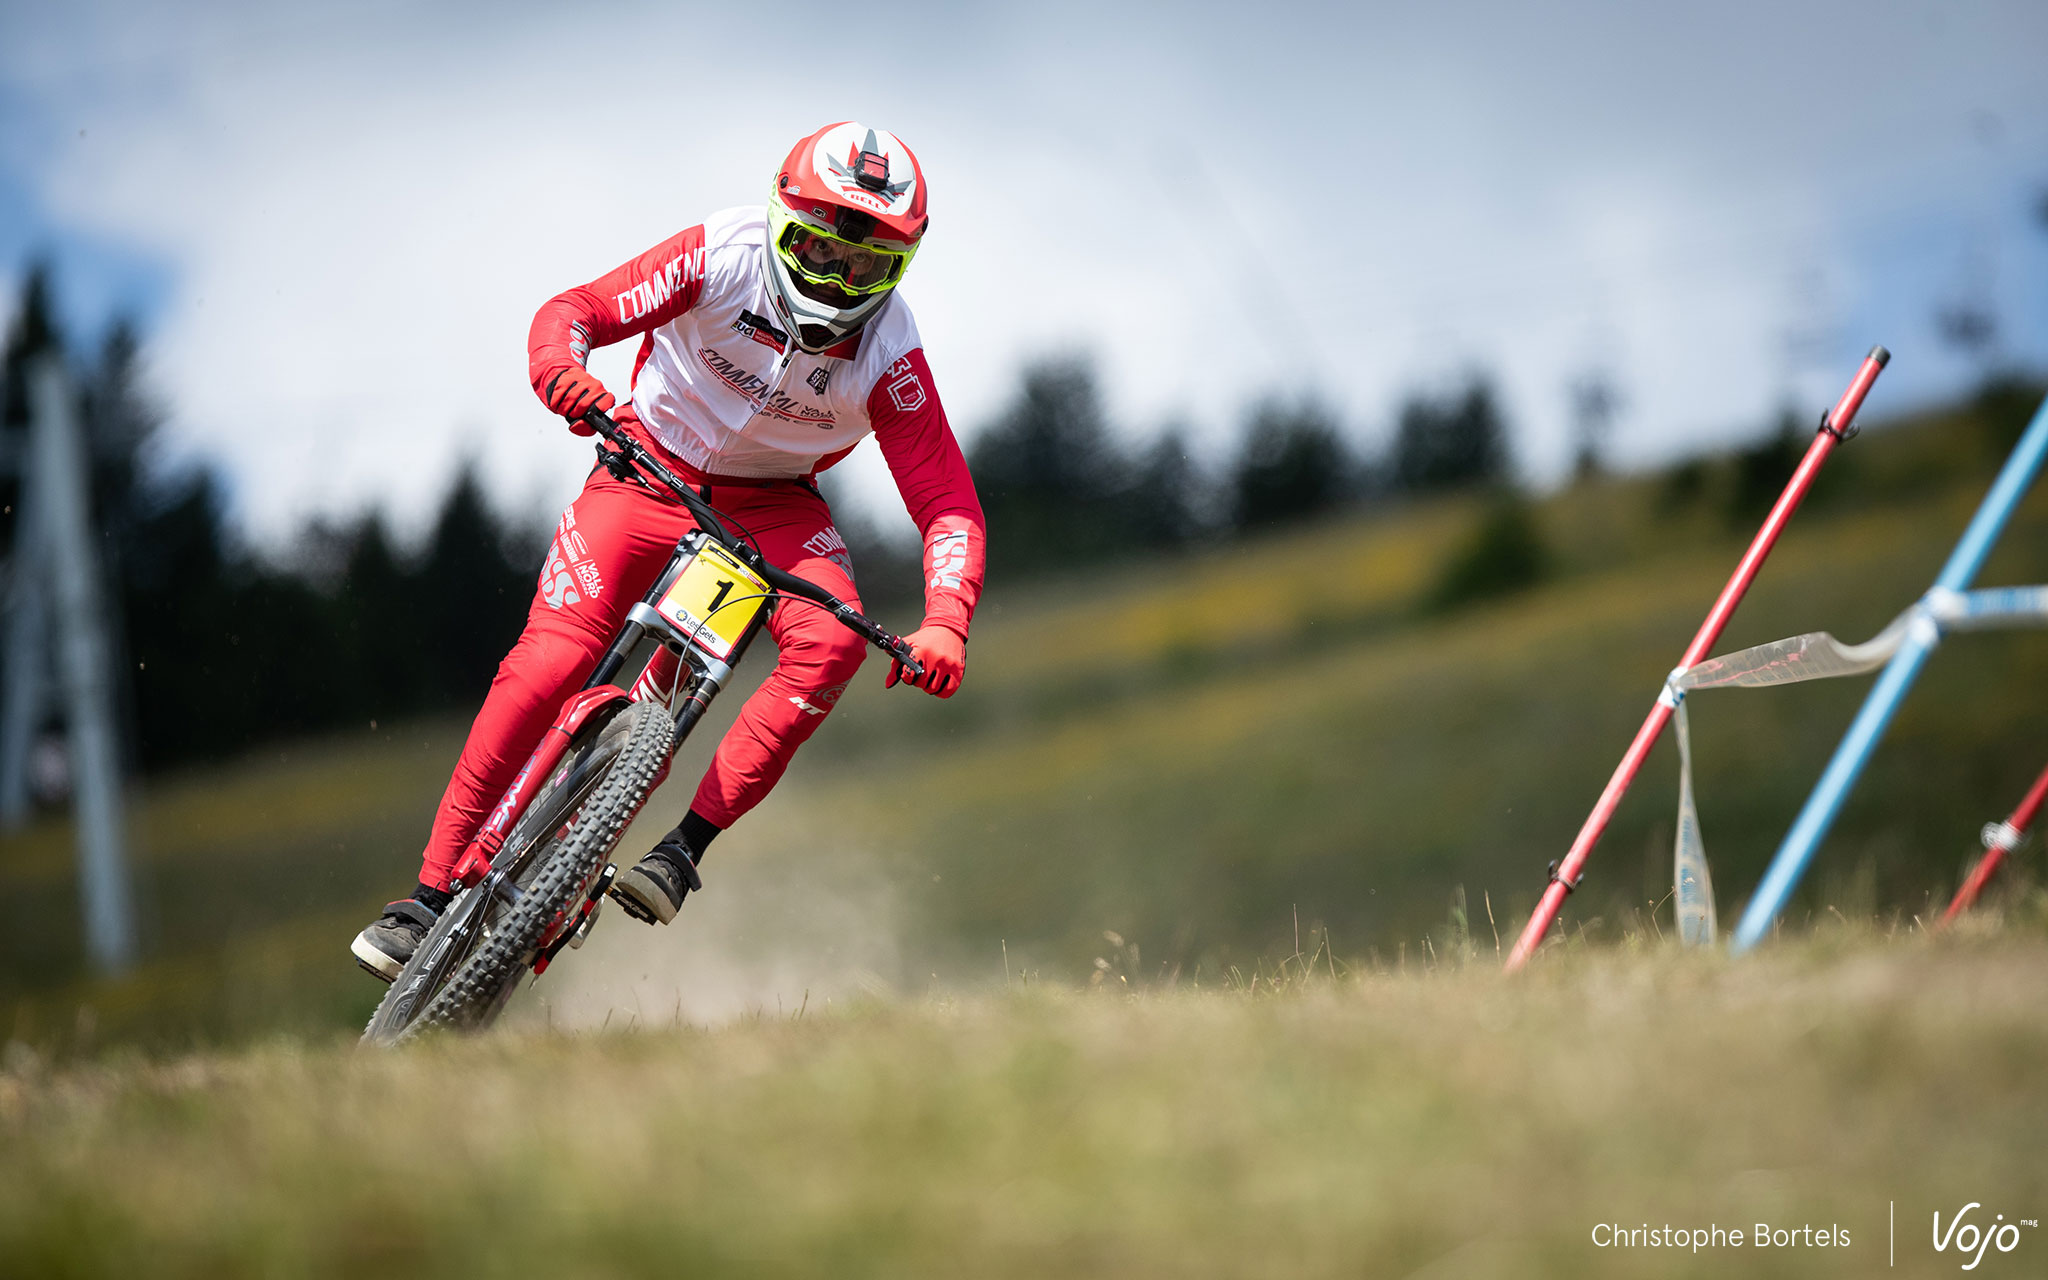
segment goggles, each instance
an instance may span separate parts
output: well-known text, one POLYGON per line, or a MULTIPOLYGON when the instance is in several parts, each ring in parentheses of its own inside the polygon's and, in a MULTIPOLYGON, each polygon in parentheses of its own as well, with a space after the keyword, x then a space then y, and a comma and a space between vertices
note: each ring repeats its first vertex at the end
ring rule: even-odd
POLYGON ((886 290, 896 285, 914 251, 905 252, 859 244, 793 220, 788 223, 777 240, 776 251, 786 265, 799 276, 815 284, 830 285, 852 294, 870 294, 886 290))

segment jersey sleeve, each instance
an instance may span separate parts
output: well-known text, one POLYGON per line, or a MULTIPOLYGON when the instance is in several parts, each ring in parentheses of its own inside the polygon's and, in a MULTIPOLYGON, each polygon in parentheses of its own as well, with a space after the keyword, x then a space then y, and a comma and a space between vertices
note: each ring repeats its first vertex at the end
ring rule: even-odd
POLYGON ((926 606, 924 626, 945 626, 965 639, 985 579, 986 523, 967 465, 936 394, 923 350, 917 347, 890 366, 877 381, 868 400, 869 419, 881 451, 922 540, 926 606))
POLYGON ((704 282, 706 253, 703 225, 685 230, 595 280, 557 295, 538 309, 529 334, 529 371, 531 384, 544 400, 548 382, 569 365, 585 366, 590 351, 647 332, 682 315, 696 304, 704 282))

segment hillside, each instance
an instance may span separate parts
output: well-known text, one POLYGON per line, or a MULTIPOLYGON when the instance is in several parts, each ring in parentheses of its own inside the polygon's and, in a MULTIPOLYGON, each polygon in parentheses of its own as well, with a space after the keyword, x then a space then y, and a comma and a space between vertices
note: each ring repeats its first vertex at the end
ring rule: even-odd
MULTIPOLYGON (((1728 513, 1731 463, 1689 476, 1604 479, 1547 498, 1535 512, 1553 569, 1541 587, 1447 615, 1423 608, 1437 573, 1479 514, 1471 499, 1422 504, 1059 582, 992 585, 977 627, 967 690, 948 704, 883 689, 871 663, 766 809, 719 841, 683 927, 656 934, 614 916, 527 1001, 521 1017, 568 1026, 677 1012, 709 1020, 846 992, 968 989, 1023 974, 1073 984, 1110 962, 1136 977, 1209 982, 1326 938, 1338 957, 1369 965, 1440 949, 1462 930, 1511 936, 1745 540, 1753 518, 1728 513)), ((31 1043, 184 1042, 347 1027, 376 997, 343 955, 347 938, 386 896, 402 890, 462 725, 381 726, 154 783, 134 809, 151 958, 129 982, 80 979, 67 828, 53 822, 6 843, 0 888, 18 923, 0 947, 0 992, 17 1038, 31 1043)), ((2004 812, 2048 754, 2048 637, 2025 632, 1958 638, 1936 659, 1841 822, 1790 922, 1827 910, 1908 925, 1952 885, 1983 822, 2004 812)), ((1925 589, 2003 452, 1987 425, 1961 412, 1865 433, 1825 475, 1725 639, 1724 649, 1815 628, 1862 640, 1925 589)), ((1695 705, 1701 811, 1725 920, 1738 908, 1865 689, 1844 681, 1783 690, 1704 694, 1695 705)), ((1594 939, 1667 926, 1674 753, 1667 742, 1618 816, 1566 921, 1594 939)), ((2048 581, 2048 493, 2034 494, 1986 572, 1985 582, 2048 581)), ((675 817, 715 736, 702 733, 628 845, 645 845, 675 817)))

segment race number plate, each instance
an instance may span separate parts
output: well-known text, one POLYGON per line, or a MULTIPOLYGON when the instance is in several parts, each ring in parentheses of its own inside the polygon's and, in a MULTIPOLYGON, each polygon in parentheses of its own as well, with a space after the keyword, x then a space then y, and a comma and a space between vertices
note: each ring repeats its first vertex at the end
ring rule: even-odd
POLYGON ((657 604, 657 611, 680 629, 701 650, 722 661, 728 659, 745 630, 768 605, 768 584, 716 544, 706 544, 682 571, 657 604))

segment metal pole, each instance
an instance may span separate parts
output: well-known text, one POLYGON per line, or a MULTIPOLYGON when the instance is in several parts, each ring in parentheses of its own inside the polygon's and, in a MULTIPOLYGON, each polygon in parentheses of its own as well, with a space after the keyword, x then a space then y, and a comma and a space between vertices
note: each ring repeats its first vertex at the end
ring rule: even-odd
POLYGON ((16 519, 16 537, 6 582, 6 642, 4 675, 0 675, 0 830, 19 830, 31 817, 30 757, 36 734, 49 705, 50 661, 43 519, 36 493, 24 482, 16 519))
POLYGON ((57 670, 69 729, 78 848, 78 882, 85 913, 87 949, 96 968, 119 973, 133 961, 137 947, 127 865, 119 757, 115 732, 112 654, 95 550, 99 540, 90 522, 87 459, 64 371, 56 358, 45 357, 31 370, 29 387, 33 418, 29 477, 45 527, 44 541, 55 625, 57 670))
MULTIPOLYGON (((1822 427, 1680 660, 1680 669, 1698 664, 1717 640, 1834 447, 1853 433, 1854 419, 1868 391, 1891 357, 1880 345, 1872 349, 1822 427)), ((1577 884, 1592 850, 1670 718, 1674 703, 1664 694, 1654 704, 1564 858, 1555 867, 1536 908, 1505 962, 1509 973, 1521 968, 1539 945, 1567 895, 1577 884)))
POLYGON ((2048 796, 2048 768, 2044 768, 2030 789, 2005 821, 1987 826, 1984 832, 1985 852, 1959 888, 1939 923, 1944 926, 1973 905, 2008 853, 2020 843, 2048 796))
MULTIPOLYGON (((1882 735, 1941 636, 1931 614, 1919 618, 1873 688, 1781 846, 1741 918, 1730 947, 1737 955, 1750 949, 1765 936, 1799 882, 1882 735)), ((1961 592, 1969 586, 2048 456, 2048 400, 2044 402, 2013 451, 1936 580, 1933 591, 1961 592)))

